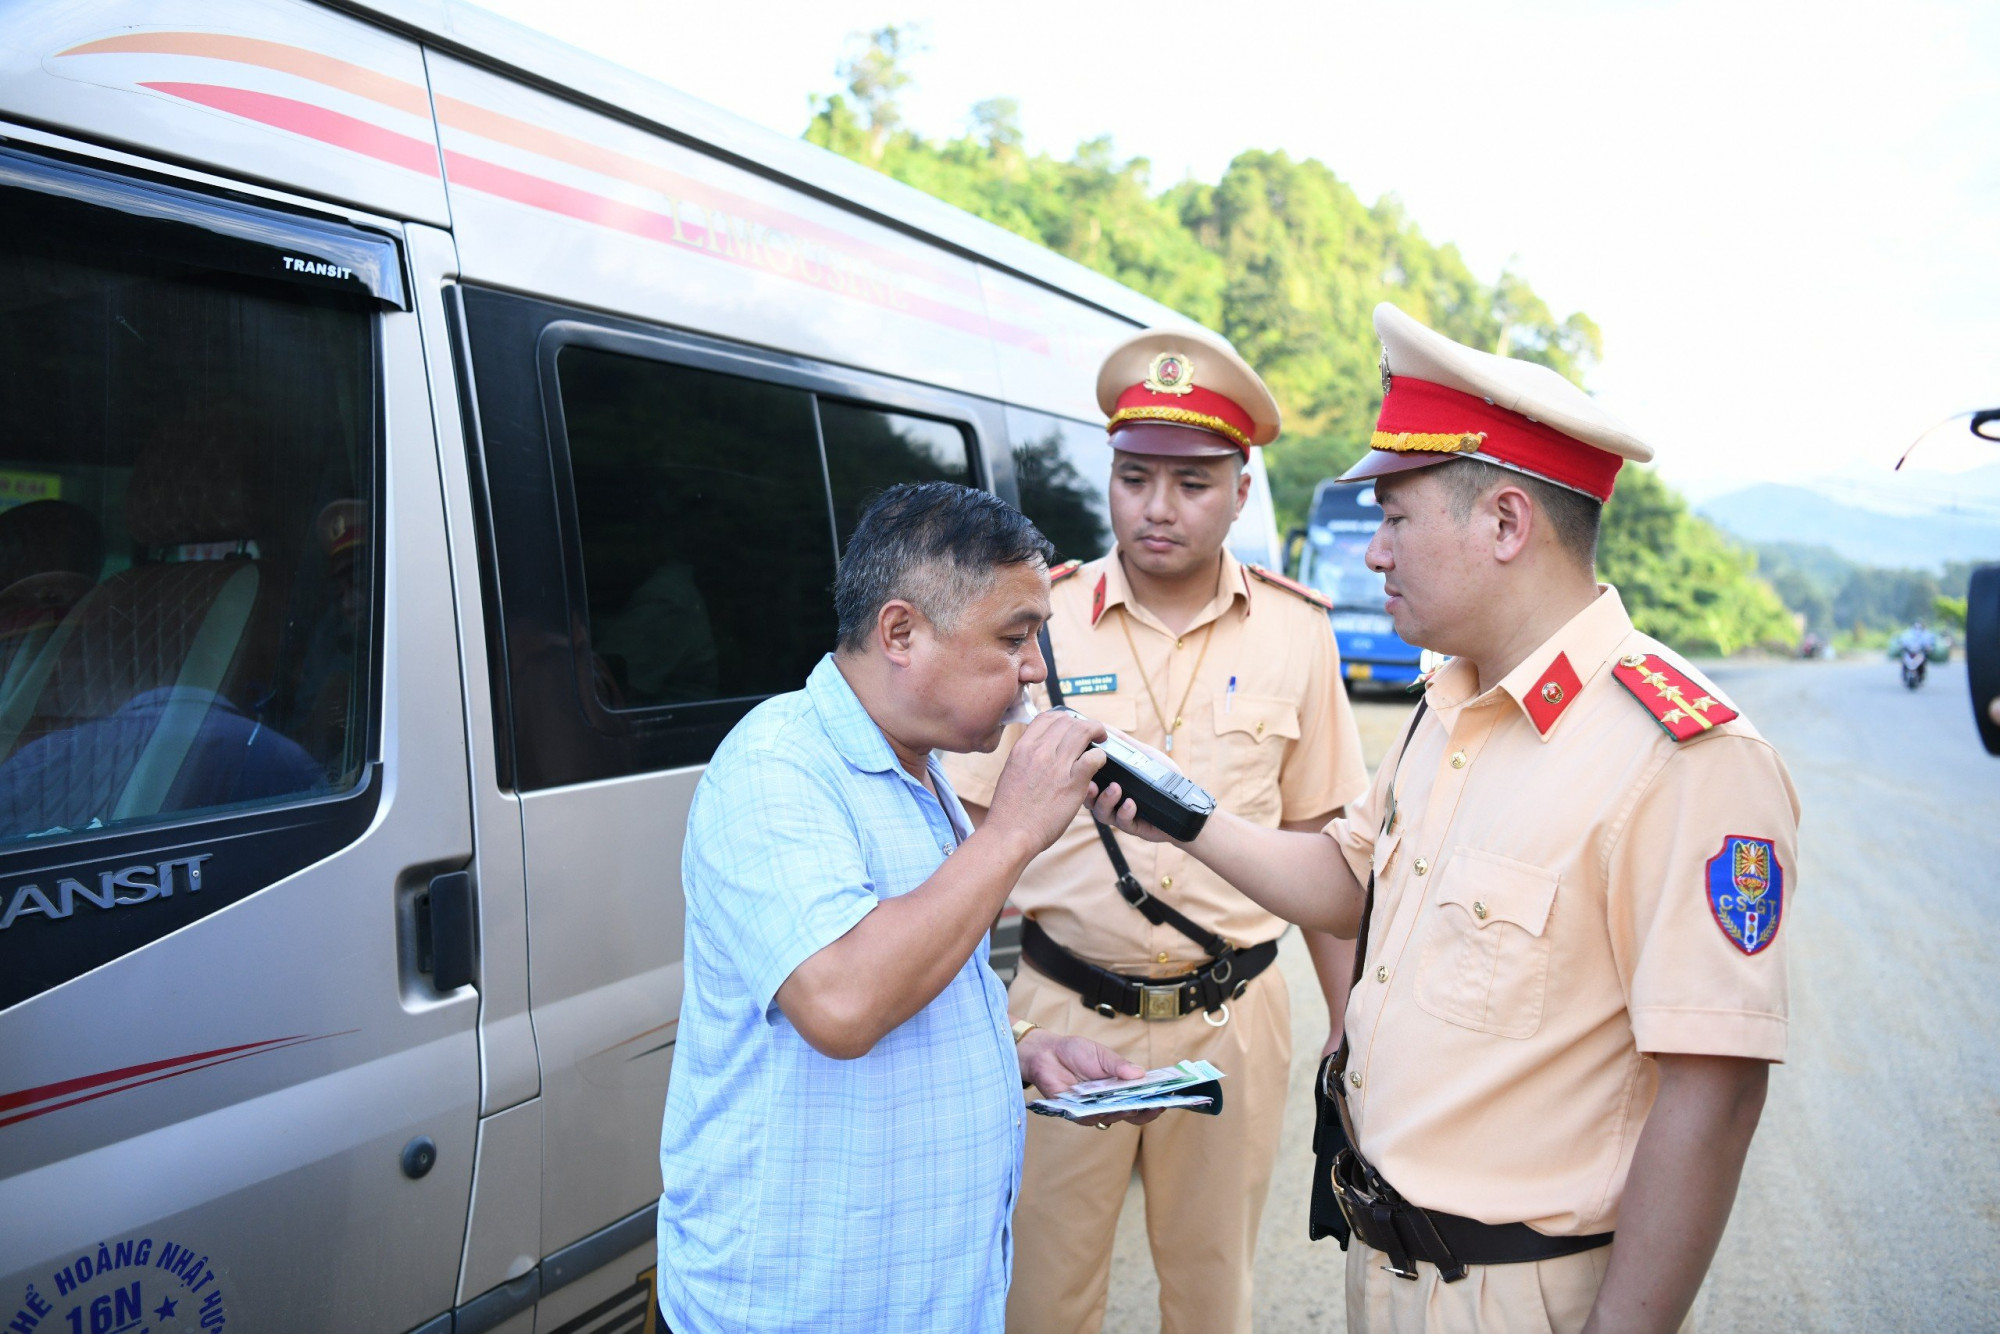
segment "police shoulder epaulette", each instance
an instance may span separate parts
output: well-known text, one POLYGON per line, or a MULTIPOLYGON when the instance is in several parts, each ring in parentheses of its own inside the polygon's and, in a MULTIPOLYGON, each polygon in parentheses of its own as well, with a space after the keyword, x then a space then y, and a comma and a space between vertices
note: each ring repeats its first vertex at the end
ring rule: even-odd
POLYGON ((1081 566, 1082 562, 1078 560, 1069 560, 1049 569, 1049 577, 1052 585, 1074 574, 1081 566))
POLYGON ((1262 582, 1284 589, 1324 610, 1332 611, 1334 604, 1332 599, 1323 593, 1258 565, 1246 562, 1244 566, 1247 571, 1262 582))
POLYGON ((1679 743, 1737 718, 1739 713, 1710 695, 1694 680, 1655 654, 1631 654, 1621 657, 1612 670, 1617 680, 1650 712, 1665 732, 1679 743))

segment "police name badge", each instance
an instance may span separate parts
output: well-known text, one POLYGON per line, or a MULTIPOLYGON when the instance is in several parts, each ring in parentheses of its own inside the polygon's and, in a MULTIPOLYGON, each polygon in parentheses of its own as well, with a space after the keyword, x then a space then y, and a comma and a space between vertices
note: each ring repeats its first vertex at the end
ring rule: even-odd
POLYGON ((1118 687, 1118 679, 1115 673, 1058 678, 1059 689, 1064 697, 1114 693, 1118 687))
POLYGON ((1715 920, 1729 941, 1748 956, 1764 950, 1777 935, 1782 911, 1784 873, 1771 840, 1732 835, 1725 838, 1721 850, 1706 863, 1706 888, 1715 920))

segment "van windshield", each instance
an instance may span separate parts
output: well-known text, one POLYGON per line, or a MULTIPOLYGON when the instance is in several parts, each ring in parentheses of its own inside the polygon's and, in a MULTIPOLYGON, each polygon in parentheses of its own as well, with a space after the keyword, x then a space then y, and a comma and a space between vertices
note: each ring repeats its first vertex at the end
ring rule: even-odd
POLYGON ((0 841, 42 838, 350 789, 363 773, 374 610, 373 451, 376 431, 373 316, 354 299, 206 268, 178 253, 171 234, 121 213, 0 190, 0 841))

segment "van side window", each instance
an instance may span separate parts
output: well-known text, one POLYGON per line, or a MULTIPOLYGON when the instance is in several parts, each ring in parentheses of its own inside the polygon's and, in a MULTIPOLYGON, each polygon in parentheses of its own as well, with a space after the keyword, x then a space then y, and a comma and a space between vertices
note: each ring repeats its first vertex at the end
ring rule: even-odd
POLYGON ((820 417, 839 540, 842 549, 868 503, 888 487, 899 482, 949 481, 967 485, 977 485, 970 465, 964 432, 959 426, 941 421, 821 398, 820 417))
POLYGON ((376 601, 373 508, 376 384, 373 316, 358 303, 296 285, 199 266, 175 237, 126 214, 0 190, 0 845, 345 792, 364 776, 376 601))
POLYGON ((607 708, 628 709, 768 695, 796 688, 835 638, 829 591, 834 572, 833 544, 810 393, 798 389, 582 346, 562 349, 557 366, 576 503, 596 693, 607 708))
POLYGON ((1108 486, 1112 457, 1103 427, 1009 406, 1007 416, 1020 508, 1056 546, 1058 561, 1094 559, 1110 550, 1112 542, 1108 505, 1108 486))
POLYGON ((500 784, 523 792, 705 764, 731 728, 766 697, 799 689, 836 638, 832 597, 839 542, 875 493, 900 480, 987 480, 992 464, 979 450, 1005 433, 1002 405, 889 377, 468 284, 449 292, 462 377, 478 408, 468 430, 480 537, 500 784))

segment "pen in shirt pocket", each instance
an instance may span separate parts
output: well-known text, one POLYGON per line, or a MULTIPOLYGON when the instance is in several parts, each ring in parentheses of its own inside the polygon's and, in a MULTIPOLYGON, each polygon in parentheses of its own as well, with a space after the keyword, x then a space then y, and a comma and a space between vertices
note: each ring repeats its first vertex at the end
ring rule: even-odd
POLYGON ((1237 677, 1232 674, 1228 681, 1225 694, 1225 714, 1231 713, 1233 706, 1233 697, 1236 691, 1237 683, 1237 677))

